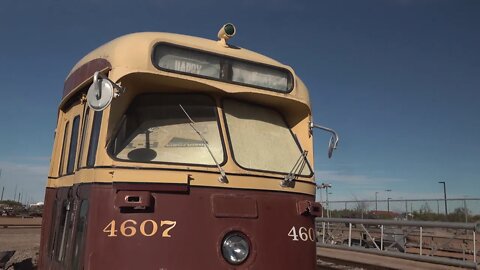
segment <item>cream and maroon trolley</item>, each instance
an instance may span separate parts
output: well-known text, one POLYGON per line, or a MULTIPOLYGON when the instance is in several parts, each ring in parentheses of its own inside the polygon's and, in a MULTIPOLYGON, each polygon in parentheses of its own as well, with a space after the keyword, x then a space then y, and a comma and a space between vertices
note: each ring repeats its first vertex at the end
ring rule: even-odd
MULTIPOLYGON (((219 41, 168 33, 136 33, 120 37, 92 51, 75 65, 66 80, 60 105, 46 193, 41 240, 39 269, 315 269, 316 261, 314 218, 322 209, 315 201, 316 185, 314 181, 312 128, 320 126, 313 125, 308 90, 292 68, 260 54, 228 44, 228 40, 236 31, 232 24, 225 24, 218 33, 219 41)), ((319 127, 332 133, 329 149, 329 156, 339 140, 333 130, 319 127)))

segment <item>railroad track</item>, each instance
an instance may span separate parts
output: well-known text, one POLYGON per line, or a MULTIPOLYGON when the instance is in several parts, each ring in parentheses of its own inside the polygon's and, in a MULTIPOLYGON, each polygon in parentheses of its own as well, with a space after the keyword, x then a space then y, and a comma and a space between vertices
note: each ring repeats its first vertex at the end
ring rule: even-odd
POLYGON ((13 229, 30 228, 36 228, 40 229, 41 228, 41 224, 0 224, 0 229, 13 229))
POLYGON ((317 270, 323 269, 330 270, 351 270, 382 269, 386 269, 384 268, 371 268, 371 265, 366 265, 355 263, 351 261, 344 260, 336 258, 329 257, 317 255, 317 270))

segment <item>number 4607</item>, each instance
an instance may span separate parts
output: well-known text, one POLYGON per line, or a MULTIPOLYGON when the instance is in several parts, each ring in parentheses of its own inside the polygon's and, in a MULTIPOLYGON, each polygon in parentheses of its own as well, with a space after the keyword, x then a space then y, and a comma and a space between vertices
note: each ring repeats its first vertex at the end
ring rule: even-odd
MULTIPOLYGON (((150 237, 154 235, 158 232, 159 226, 157 222, 153 220, 148 219, 140 223, 138 229, 143 236, 150 237)), ((137 221, 129 219, 121 223, 119 229, 121 235, 127 237, 131 237, 137 234, 137 221)), ((160 223, 160 228, 164 227, 162 234, 162 237, 172 237, 169 233, 176 225, 176 221, 162 220, 160 223)), ((102 231, 106 233, 108 237, 118 237, 118 231, 116 228, 116 221, 112 220, 102 231)))

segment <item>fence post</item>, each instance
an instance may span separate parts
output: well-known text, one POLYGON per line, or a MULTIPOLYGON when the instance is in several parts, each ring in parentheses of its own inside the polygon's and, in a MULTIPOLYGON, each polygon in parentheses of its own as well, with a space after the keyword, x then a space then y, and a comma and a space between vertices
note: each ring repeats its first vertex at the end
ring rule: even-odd
POLYGON ((383 246, 384 232, 384 225, 381 225, 381 244, 380 242, 381 246, 380 250, 383 250, 383 246))
POLYGON ((474 261, 476 264, 477 260, 476 247, 476 229, 474 229, 473 232, 473 249, 474 261))
POLYGON ((423 239, 423 227, 420 227, 420 249, 419 254, 422 255, 423 239))
POLYGON ((348 246, 351 247, 352 230, 352 223, 349 223, 349 233, 348 246))
POLYGON ((322 230, 323 228, 322 237, 322 243, 325 244, 325 222, 322 222, 322 230))
POLYGON ((408 213, 409 215, 408 210, 408 204, 406 199, 405 201, 405 219, 408 220, 408 213))

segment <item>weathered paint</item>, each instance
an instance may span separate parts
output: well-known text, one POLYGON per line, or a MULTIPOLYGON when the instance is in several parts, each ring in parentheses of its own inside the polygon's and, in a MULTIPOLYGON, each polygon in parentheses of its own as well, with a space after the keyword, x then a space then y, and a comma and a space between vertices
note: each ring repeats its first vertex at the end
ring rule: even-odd
MULTIPOLYGON (((89 185, 75 186, 69 194, 88 194, 89 203, 88 226, 85 255, 82 262, 86 269, 264 269, 315 269, 315 242, 310 240, 304 241, 300 240, 296 241, 288 234, 292 227, 314 228, 314 220, 312 216, 298 214, 297 203, 306 200, 314 200, 314 196, 264 191, 235 190, 212 188, 191 188, 187 191, 180 189, 170 189, 164 192, 152 190, 162 190, 161 184, 123 184, 119 186, 108 184, 89 185), (251 243, 251 254, 244 263, 235 267, 227 263, 222 257, 220 245, 223 238, 229 231, 239 231, 247 235, 251 243), (121 210, 116 204, 118 193, 122 196, 129 192, 135 195, 135 190, 147 191, 151 197, 151 208, 147 211, 121 210), (154 220, 158 225, 158 232, 150 237, 141 234, 139 226, 145 220, 154 220), (128 219, 136 222, 136 233, 129 237, 122 235, 120 225, 128 219), (160 226, 161 220, 175 221, 176 225, 168 232, 171 237, 162 237, 162 233, 168 226, 160 226), (117 231, 113 237, 103 230, 115 219, 117 231)), ((51 203, 55 197, 61 197, 68 194, 68 188, 48 189, 46 203, 51 203)), ((44 269, 57 269, 58 265, 51 260, 43 253, 41 259, 41 268, 50 265, 44 269)), ((47 212, 42 235, 48 235, 49 218, 52 214, 47 212)), ((143 228, 147 235, 152 232, 151 221, 143 228)), ((42 236, 41 248, 47 248, 46 238, 42 236)), ((132 231, 125 231, 128 236, 132 231)), ((132 226, 133 221, 126 224, 132 226)))

